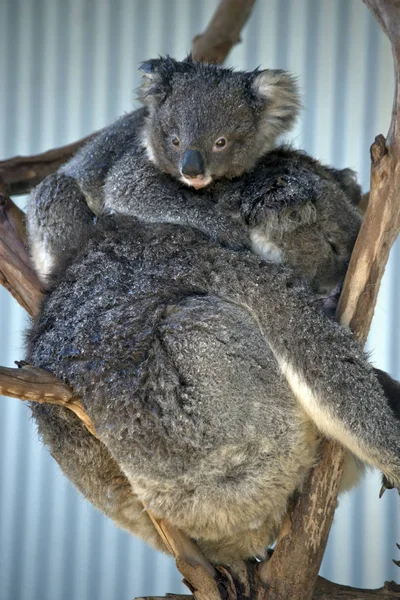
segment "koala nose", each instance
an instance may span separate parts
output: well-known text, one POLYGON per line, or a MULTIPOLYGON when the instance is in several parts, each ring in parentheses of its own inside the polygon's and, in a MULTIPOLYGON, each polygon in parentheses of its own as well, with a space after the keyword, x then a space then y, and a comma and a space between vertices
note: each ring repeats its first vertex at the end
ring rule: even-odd
POLYGON ((193 150, 188 150, 183 154, 182 169, 182 174, 186 175, 190 177, 195 177, 200 175, 204 175, 204 161, 199 151, 193 150))

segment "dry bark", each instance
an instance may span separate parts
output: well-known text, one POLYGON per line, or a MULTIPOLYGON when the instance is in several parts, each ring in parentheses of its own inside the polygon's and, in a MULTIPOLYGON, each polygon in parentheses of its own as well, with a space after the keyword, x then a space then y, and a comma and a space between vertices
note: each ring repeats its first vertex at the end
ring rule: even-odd
MULTIPOLYGON (((362 589, 345 586, 331 582, 319 576, 312 596, 313 600, 393 600, 400 597, 400 586, 394 582, 386 582, 382 588, 374 589, 362 589)), ((193 596, 188 595, 168 594, 163 597, 144 597, 136 598, 136 600, 192 600, 193 596)))
POLYGON ((194 59, 201 62, 216 63, 223 63, 233 46, 240 42, 240 33, 251 13, 255 0, 222 0, 220 3, 207 28, 202 34, 198 35, 193 39, 192 48, 192 55, 194 59))
MULTIPOLYGON (((400 0, 364 0, 384 28, 392 43, 396 78, 394 108, 387 143, 382 136, 378 136, 371 148, 371 181, 368 205, 364 219, 352 256, 338 308, 338 318, 342 324, 351 328, 359 341, 365 343, 369 330, 381 281, 391 247, 400 231, 400 207, 397 191, 400 187, 400 131, 399 127, 400 107, 400 0)), ((323 459, 313 472, 306 489, 296 503, 293 511, 288 515, 281 531, 275 551, 270 561, 259 566, 260 578, 268 590, 268 600, 285 598, 308 599, 312 597, 312 593, 326 545, 335 508, 337 493, 342 473, 344 451, 335 442, 325 442, 323 459)))
POLYGON ((20 195, 28 193, 31 189, 37 185, 48 175, 53 173, 72 156, 87 142, 97 133, 94 133, 73 143, 36 155, 24 157, 22 156, 17 156, 0 162, 0 179, 3 180, 5 192, 10 195, 20 195))
POLYGON ((24 214, 11 200, 5 192, 0 181, 0 282, 28 312, 32 316, 37 314, 42 294, 41 287, 36 276, 28 253, 25 246, 24 214))
POLYGON ((93 436, 97 437, 95 428, 90 418, 87 414, 80 400, 73 393, 72 389, 62 382, 49 372, 23 363, 19 363, 19 369, 12 368, 0 367, 0 395, 18 398, 23 401, 34 401, 40 403, 48 403, 60 405, 74 412, 93 436))

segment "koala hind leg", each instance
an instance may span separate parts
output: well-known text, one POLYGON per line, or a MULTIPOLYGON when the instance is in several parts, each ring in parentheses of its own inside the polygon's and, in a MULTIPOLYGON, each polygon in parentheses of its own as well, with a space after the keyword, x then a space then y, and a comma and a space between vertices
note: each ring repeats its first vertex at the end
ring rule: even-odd
POLYGON ((87 237, 94 224, 94 215, 88 207, 83 194, 76 181, 70 177, 56 173, 44 179, 32 192, 29 200, 27 212, 27 225, 29 242, 31 254, 36 271, 42 283, 46 283, 60 261, 64 262, 73 255, 87 237))
POLYGON ((142 503, 134 493, 128 481, 106 448, 100 441, 90 434, 74 414, 67 409, 58 406, 32 403, 31 407, 34 418, 38 426, 38 431, 41 438, 48 447, 64 473, 88 501, 114 521, 118 526, 141 538, 157 549, 165 552, 166 549, 143 507, 142 503))

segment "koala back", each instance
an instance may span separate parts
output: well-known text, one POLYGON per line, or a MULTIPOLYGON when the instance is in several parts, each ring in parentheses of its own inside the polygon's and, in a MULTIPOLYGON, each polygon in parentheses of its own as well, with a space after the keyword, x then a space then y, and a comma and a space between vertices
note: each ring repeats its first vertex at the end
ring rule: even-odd
MULTIPOLYGON (((209 287, 209 267, 224 259, 224 251, 197 230, 169 225, 144 225, 126 217, 100 220, 98 229, 69 266, 59 265, 59 274, 28 339, 28 360, 33 364, 52 371, 80 395, 102 441, 114 462, 105 471, 105 453, 101 453, 103 470, 118 480, 118 468, 127 479, 134 498, 144 502, 156 515, 165 517, 196 539, 211 560, 226 562, 235 558, 264 555, 267 544, 273 541, 285 512, 288 497, 300 484, 314 461, 318 447, 318 435, 298 408, 261 333, 248 312, 217 296, 209 287)), ((80 449, 72 450, 73 428, 67 429, 65 417, 58 426, 57 408, 49 414, 41 408, 33 410, 42 435, 66 473, 86 492, 87 496, 120 523, 154 543, 142 521, 139 527, 134 518, 123 520, 115 501, 126 507, 129 500, 110 491, 111 484, 99 477, 94 483, 80 471, 87 454, 93 462, 92 472, 97 472, 95 452, 76 438, 80 449), (107 493, 107 505, 98 500, 107 493), (77 452, 78 465, 72 460, 77 452)), ((240 256, 230 256, 239 266, 240 256)), ((133 500, 126 511, 132 511, 133 500)))
MULTIPOLYGON (((73 387, 80 396, 113 463, 112 474, 121 471, 134 496, 129 511, 141 501, 160 518, 166 518, 196 540, 212 561, 223 562, 265 554, 266 545, 272 542, 283 519, 290 495, 300 488, 318 455, 319 435, 313 421, 313 401, 319 408, 315 411, 320 429, 333 434, 373 464, 386 464, 386 471, 400 481, 398 424, 393 418, 374 374, 350 334, 324 316, 314 295, 283 266, 265 263, 248 251, 225 248, 194 228, 165 224, 146 224, 125 216, 99 219, 97 227, 66 269, 59 265, 58 276, 29 335, 27 359, 33 364, 50 370, 73 387), (373 425, 380 413, 379 430, 373 425), (293 376, 300 384, 292 388, 293 376)), ((47 431, 43 413, 35 411, 44 438, 60 448, 65 442, 47 431)), ((91 480, 68 469, 82 490, 91 480)), ((147 537, 146 530, 129 518, 129 529, 147 537)), ((96 491, 87 491, 88 497, 101 498, 101 480, 96 491)), ((61 464, 72 459, 60 452, 54 454, 61 464)), ((106 513, 119 515, 117 508, 102 505, 106 513)), ((60 426, 61 437, 72 436, 60 426)), ((80 441, 76 453, 85 452, 80 441)))

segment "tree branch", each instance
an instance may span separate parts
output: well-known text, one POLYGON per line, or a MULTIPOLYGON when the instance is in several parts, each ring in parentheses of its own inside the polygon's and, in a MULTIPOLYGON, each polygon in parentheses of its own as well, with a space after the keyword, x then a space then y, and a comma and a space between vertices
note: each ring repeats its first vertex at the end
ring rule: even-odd
MULTIPOLYGON (((389 600, 393 600, 400 597, 400 586, 394 582, 386 582, 382 588, 376 589, 362 589, 345 586, 331 582, 319 576, 313 594, 313 600, 389 600)), ((144 597, 136 598, 136 600, 192 600, 193 596, 174 594, 168 594, 164 597, 144 597)))
POLYGON ((4 185, 4 192, 10 195, 20 195, 28 193, 34 187, 40 183, 45 177, 54 172, 71 157, 86 143, 97 134, 94 133, 73 143, 36 155, 24 157, 18 156, 0 162, 0 177, 3 181, 4 185))
POLYGON ((98 438, 94 425, 90 418, 87 414, 81 402, 73 393, 72 389, 62 382, 49 372, 20 362, 20 367, 16 369, 12 368, 0 367, 0 395, 18 398, 23 401, 32 401, 40 403, 47 403, 59 405, 69 409, 80 419, 88 430, 94 437, 98 438))
MULTIPOLYGON (((395 107, 389 132, 390 144, 386 146, 383 136, 378 136, 371 148, 372 165, 370 195, 366 214, 352 256, 338 308, 338 320, 345 326, 350 326, 358 340, 364 344, 368 334, 382 277, 388 258, 390 249, 400 230, 400 209, 397 192, 400 187, 400 142, 398 125, 400 101, 399 82, 400 34, 400 2, 396 0, 365 0, 368 5, 381 22, 390 24, 390 30, 395 33, 392 39, 396 73, 395 107)), ((268 600, 293 597, 299 600, 311 598, 327 541, 336 505, 336 498, 343 470, 344 450, 335 442, 325 442, 322 460, 313 471, 305 490, 294 502, 294 510, 286 519, 279 536, 276 548, 270 562, 260 564, 259 572, 261 580, 268 588, 268 600)))
POLYGON ((221 1, 207 28, 202 34, 198 35, 193 39, 192 48, 192 55, 194 59, 201 62, 216 63, 223 63, 233 46, 240 42, 240 33, 244 25, 250 16, 255 0, 221 0, 221 1))
POLYGON ((37 314, 42 296, 42 290, 32 266, 28 251, 25 246, 25 237, 24 214, 11 200, 4 191, 4 187, 0 181, 0 282, 28 312, 32 316, 37 314))

